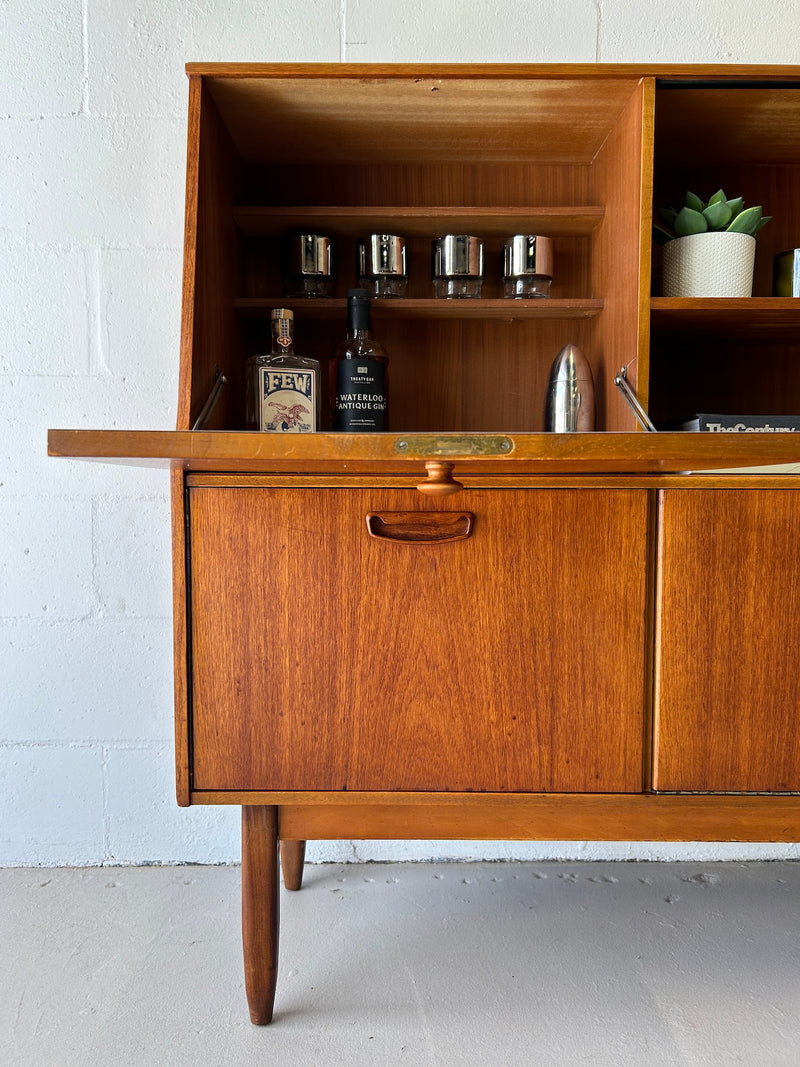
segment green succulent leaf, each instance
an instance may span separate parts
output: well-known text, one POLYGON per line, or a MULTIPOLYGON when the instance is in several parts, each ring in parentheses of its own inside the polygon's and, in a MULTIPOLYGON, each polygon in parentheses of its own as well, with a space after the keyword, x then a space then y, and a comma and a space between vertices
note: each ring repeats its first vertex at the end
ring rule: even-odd
POLYGON ((678 236, 686 236, 694 234, 706 232, 708 229, 708 224, 705 217, 701 212, 688 207, 684 207, 677 216, 675 220, 674 228, 678 236))
POLYGON ((727 201, 732 213, 731 217, 734 218, 742 211, 744 203, 742 196, 727 201))
POLYGON ((712 199, 702 213, 708 224, 708 229, 714 231, 724 230, 732 220, 732 212, 729 205, 725 200, 719 201, 714 201, 712 199))
POLYGON ((771 220, 772 216, 766 216, 762 217, 758 225, 753 234, 754 236, 771 220))
POLYGON ((707 206, 711 206, 720 203, 728 203, 728 200, 723 190, 719 189, 709 200, 707 206))
POLYGON ((758 232, 761 227, 762 217, 762 210, 760 206, 753 206, 739 213, 731 222, 727 228, 729 232, 736 232, 749 234, 754 236, 758 232))
POLYGON ((689 191, 687 191, 685 198, 685 207, 701 214, 706 205, 704 203, 697 195, 689 191))
POLYGON ((677 212, 672 208, 659 208, 657 213, 660 220, 667 228, 674 228, 675 220, 677 216, 677 212))

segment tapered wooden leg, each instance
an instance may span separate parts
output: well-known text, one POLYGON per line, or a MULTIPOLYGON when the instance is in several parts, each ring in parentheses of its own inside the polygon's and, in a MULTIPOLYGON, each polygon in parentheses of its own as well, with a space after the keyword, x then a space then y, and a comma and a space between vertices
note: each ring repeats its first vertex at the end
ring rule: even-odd
POLYGON ((245 985, 251 1021, 259 1025, 268 1024, 272 1018, 277 976, 279 930, 278 818, 278 809, 273 806, 242 806, 242 927, 245 985))
POLYGON ((286 889, 295 891, 301 888, 306 847, 306 842, 297 840, 280 841, 280 854, 284 885, 286 889))

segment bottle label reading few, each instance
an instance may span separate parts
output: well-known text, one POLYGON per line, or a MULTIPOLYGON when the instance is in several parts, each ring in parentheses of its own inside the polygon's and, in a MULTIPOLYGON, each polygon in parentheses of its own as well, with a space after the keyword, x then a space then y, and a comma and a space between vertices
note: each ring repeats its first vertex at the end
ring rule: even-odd
POLYGON ((386 427, 387 398, 385 388, 385 366, 381 361, 370 359, 342 359, 337 369, 336 408, 337 430, 351 432, 384 431, 386 427))
POLYGON ((307 433, 316 431, 315 417, 317 384, 315 371, 261 368, 259 372, 260 430, 279 433, 307 433))

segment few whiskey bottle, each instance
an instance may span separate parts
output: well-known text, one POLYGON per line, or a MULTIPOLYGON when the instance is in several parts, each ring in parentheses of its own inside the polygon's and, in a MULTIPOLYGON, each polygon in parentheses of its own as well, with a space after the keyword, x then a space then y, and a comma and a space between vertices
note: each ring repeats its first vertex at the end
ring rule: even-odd
POLYGON ((330 367, 331 423, 334 430, 356 433, 385 431, 388 427, 388 359, 383 346, 371 338, 371 304, 369 292, 365 289, 350 289, 347 296, 348 331, 346 340, 340 343, 333 352, 330 367))
POLYGON ((270 353, 253 355, 247 362, 246 375, 247 406, 246 421, 248 429, 277 433, 305 433, 318 431, 320 423, 320 362, 294 354, 293 339, 294 314, 289 308, 276 308, 271 311, 272 344, 270 353))

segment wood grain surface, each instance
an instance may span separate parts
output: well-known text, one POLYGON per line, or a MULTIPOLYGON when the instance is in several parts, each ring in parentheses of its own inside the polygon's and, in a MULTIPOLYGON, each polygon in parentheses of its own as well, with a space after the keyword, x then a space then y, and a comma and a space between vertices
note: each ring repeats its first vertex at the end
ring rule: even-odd
POLYGON ((191 471, 293 472, 303 476, 330 471, 358 473, 425 474, 424 460, 436 458, 456 460, 456 473, 514 474, 669 473, 763 465, 800 463, 800 434, 620 433, 508 434, 511 447, 506 452, 483 452, 481 435, 468 433, 404 434, 346 434, 326 433, 291 436, 244 432, 85 430, 53 429, 48 432, 49 455, 171 467, 174 462, 191 471))
POLYGON ((282 838, 346 839, 499 840, 766 841, 796 842, 800 837, 800 796, 786 796, 566 794, 533 795, 461 794, 355 795, 352 794, 283 795, 280 799, 279 831, 282 838))
POLYGON ((654 787, 663 790, 738 791, 800 791, 800 733, 797 728, 800 705, 800 643, 796 627, 800 611, 800 494, 796 491, 667 491, 661 494, 659 542, 659 581, 657 614, 654 787))
POLYGON ((280 890, 278 876, 278 812, 274 806, 246 806, 242 806, 242 862, 241 875, 242 897, 242 938, 245 985, 251 1021, 258 1025, 268 1024, 272 1019, 278 966, 280 890))
POLYGON ((530 790, 638 791, 642 789, 647 493, 640 490, 466 491, 453 498, 476 517, 468 540, 439 545, 385 543, 368 536, 364 517, 369 511, 446 510, 442 499, 429 503, 413 490, 191 489, 193 708, 193 764, 195 789, 530 790))

